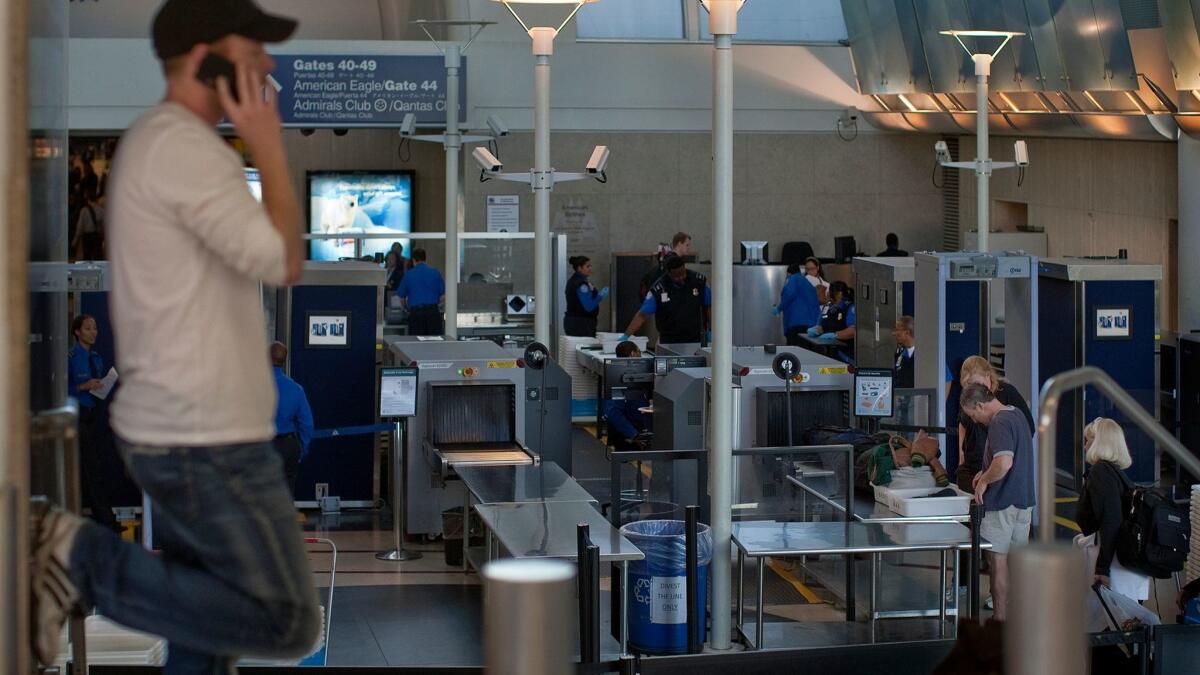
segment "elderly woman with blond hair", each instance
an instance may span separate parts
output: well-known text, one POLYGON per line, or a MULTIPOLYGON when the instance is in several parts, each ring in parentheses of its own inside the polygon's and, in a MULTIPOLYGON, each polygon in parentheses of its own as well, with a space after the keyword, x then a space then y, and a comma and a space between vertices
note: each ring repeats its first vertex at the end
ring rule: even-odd
POLYGON ((1085 459, 1090 468, 1078 502, 1076 520, 1084 536, 1095 535, 1098 552, 1094 570, 1094 581, 1111 587, 1111 574, 1124 507, 1123 498, 1131 484, 1124 473, 1132 464, 1124 433, 1119 424, 1111 419, 1101 417, 1095 419, 1084 428, 1085 459))

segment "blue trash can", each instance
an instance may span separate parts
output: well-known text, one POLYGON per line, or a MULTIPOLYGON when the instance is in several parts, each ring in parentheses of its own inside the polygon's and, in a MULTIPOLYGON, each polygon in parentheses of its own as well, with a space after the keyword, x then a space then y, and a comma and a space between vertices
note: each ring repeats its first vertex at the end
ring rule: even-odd
MULTIPOLYGON (((678 654, 687 652, 686 546, 684 521, 676 520, 645 520, 621 526, 621 533, 645 554, 645 560, 630 562, 628 587, 626 591, 630 645, 638 651, 653 654, 678 654)), ((700 613, 697 623, 700 643, 706 636, 708 570, 713 551, 711 530, 707 525, 698 524, 697 558, 698 568, 698 606, 700 613)))

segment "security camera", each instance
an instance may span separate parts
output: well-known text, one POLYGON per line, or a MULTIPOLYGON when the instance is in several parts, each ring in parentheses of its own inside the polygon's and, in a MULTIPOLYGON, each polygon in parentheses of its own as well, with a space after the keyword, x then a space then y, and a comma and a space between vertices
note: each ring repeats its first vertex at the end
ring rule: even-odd
POLYGON ((1025 140, 1017 140, 1014 144, 1014 150, 1015 164, 1019 167, 1027 167, 1030 163, 1028 148, 1025 140))
POLYGON ((498 116, 493 114, 488 116, 487 123, 494 137, 504 137, 509 135, 509 130, 503 121, 498 116))
POLYGON ((947 143, 944 141, 939 141, 935 143, 935 151, 938 162, 942 164, 953 161, 949 151, 947 143))
POLYGON ((416 115, 413 113, 407 113, 403 118, 399 130, 399 132, 402 137, 409 137, 415 135, 416 125, 416 115))
POLYGON ((503 170, 503 165, 500 160, 485 147, 476 147, 472 153, 475 160, 482 170, 489 173, 496 173, 503 170))
POLYGON ((587 173, 591 175, 598 175, 604 173, 610 156, 610 152, 607 146, 600 145, 595 147, 587 164, 586 169, 587 173))

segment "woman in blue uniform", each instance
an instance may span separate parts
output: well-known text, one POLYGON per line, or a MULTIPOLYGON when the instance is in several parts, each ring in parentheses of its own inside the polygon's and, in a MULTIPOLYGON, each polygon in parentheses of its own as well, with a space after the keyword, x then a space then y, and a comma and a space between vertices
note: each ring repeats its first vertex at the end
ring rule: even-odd
POLYGON ((847 343, 846 347, 840 351, 839 358, 847 363, 853 363, 854 343, 856 332, 856 314, 852 291, 844 281, 834 281, 829 288, 830 306, 820 324, 809 329, 808 336, 820 339, 847 343))
POLYGON ((101 380, 107 373, 102 357, 93 349, 99 333, 95 318, 85 313, 75 317, 72 323, 72 332, 77 342, 68 352, 68 393, 79 402, 79 442, 80 474, 83 502, 90 510, 93 520, 114 530, 121 530, 114 514, 105 476, 112 468, 106 468, 105 463, 120 463, 111 447, 112 441, 108 421, 107 401, 93 394, 105 386, 101 380))
POLYGON ((813 326, 818 325, 821 319, 821 310, 816 289, 808 280, 802 267, 796 262, 788 266, 788 277, 781 292, 779 304, 772 308, 772 313, 778 315, 782 314, 784 330, 788 345, 800 346, 799 336, 803 335, 813 326))
POLYGON ((566 309, 564 319, 564 331, 566 335, 580 337, 594 337, 596 333, 600 302, 609 295, 608 287, 598 290, 588 281, 593 269, 590 259, 585 256, 574 256, 569 261, 575 271, 566 286, 566 309))

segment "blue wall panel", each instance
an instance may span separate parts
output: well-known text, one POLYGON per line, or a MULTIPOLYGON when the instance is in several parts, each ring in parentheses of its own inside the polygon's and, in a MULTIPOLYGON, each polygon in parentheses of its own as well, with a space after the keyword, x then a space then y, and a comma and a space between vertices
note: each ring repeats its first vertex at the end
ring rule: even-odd
MULTIPOLYGON (((1076 305, 1076 284, 1069 281, 1044 276, 1039 279, 1039 384, 1044 385, 1045 381, 1056 375, 1077 367, 1076 340, 1078 309, 1076 305)), ((1075 458, 1079 451, 1074 436, 1074 424, 1076 405, 1076 395, 1063 396, 1059 409, 1056 442, 1056 468, 1075 477, 1075 458)))
MULTIPOLYGON (((1086 364, 1102 369, 1153 415, 1156 395, 1155 344, 1155 281, 1092 281, 1086 283, 1085 344, 1086 364), (1132 335, 1128 340, 1096 340, 1094 326, 1096 308, 1113 307, 1132 307, 1132 335)), ((1089 388, 1086 395, 1085 423, 1099 416, 1109 417, 1122 424, 1134 465, 1127 472, 1132 480, 1139 482, 1155 481, 1154 444, 1146 434, 1128 422, 1128 418, 1119 412, 1111 402, 1097 391, 1089 388)))
MULTIPOLYGON (((298 286, 292 289, 290 363, 290 374, 305 390, 312 408, 317 431, 375 424, 377 288, 373 286, 298 286), (305 349, 306 314, 312 311, 350 311, 350 349, 305 349)), ((296 500, 313 500, 316 482, 328 483, 331 496, 339 496, 342 500, 367 501, 374 499, 373 485, 375 434, 314 438, 308 455, 300 465, 296 488, 296 500)))

